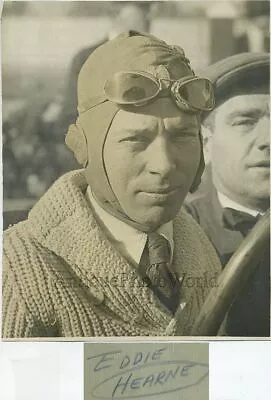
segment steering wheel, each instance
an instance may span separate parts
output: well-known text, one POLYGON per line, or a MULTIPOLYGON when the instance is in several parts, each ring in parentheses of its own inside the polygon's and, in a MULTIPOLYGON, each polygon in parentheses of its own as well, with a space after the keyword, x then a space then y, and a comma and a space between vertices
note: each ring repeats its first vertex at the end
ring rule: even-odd
POLYGON ((257 267, 257 259, 270 240, 270 209, 258 221, 233 255, 223 270, 218 279, 218 285, 212 289, 207 297, 202 309, 191 330, 190 335, 201 336, 216 336, 221 325, 231 305, 246 283, 248 279, 257 267))

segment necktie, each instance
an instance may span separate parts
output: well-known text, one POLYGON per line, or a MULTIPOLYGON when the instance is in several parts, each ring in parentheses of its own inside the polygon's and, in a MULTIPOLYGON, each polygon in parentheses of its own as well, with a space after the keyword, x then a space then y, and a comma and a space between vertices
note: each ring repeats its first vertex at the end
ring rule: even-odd
POLYGON ((144 272, 150 287, 166 307, 175 313, 179 300, 178 292, 179 294, 179 281, 174 272, 170 270, 170 248, 167 239, 157 233, 150 233, 148 237, 146 245, 147 255, 145 258, 144 272))
POLYGON ((223 221, 224 225, 227 229, 239 231, 244 235, 242 236, 246 236, 260 218, 260 214, 256 215, 258 216, 253 216, 247 213, 229 208, 225 208, 223 211, 223 221))

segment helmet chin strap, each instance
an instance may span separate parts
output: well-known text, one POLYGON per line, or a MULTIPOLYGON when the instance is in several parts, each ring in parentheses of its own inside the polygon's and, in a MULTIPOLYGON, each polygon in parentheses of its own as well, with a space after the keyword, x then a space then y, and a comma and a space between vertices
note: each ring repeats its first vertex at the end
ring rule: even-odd
POLYGON ((113 216, 124 222, 129 225, 142 232, 149 233, 156 230, 159 226, 153 228, 146 224, 142 224, 132 219, 126 214, 124 213, 118 200, 115 201, 117 202, 109 202, 105 200, 102 201, 99 197, 96 196, 94 192, 92 192, 92 194, 95 199, 100 206, 106 211, 113 216))

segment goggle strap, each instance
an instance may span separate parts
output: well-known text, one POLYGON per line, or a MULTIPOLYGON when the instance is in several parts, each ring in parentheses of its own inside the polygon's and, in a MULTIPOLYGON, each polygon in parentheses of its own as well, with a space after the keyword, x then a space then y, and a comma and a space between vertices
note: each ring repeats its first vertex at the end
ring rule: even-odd
POLYGON ((98 95, 100 96, 96 96, 91 99, 87 100, 80 105, 77 109, 79 113, 83 113, 98 105, 103 103, 108 100, 106 98, 104 95, 98 95))

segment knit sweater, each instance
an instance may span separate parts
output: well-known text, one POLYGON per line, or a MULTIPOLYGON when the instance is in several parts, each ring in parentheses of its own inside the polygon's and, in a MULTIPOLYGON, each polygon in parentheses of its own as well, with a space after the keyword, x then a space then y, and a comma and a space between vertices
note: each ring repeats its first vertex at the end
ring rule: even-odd
POLYGON ((4 233, 3 274, 3 337, 81 337, 104 336, 154 336, 189 335, 190 330, 214 281, 220 272, 221 268, 215 251, 199 226, 183 209, 173 220, 174 251, 172 266, 178 276, 183 278, 180 290, 180 303, 186 303, 184 310, 180 307, 174 316, 143 282, 135 266, 130 264, 111 242, 97 222, 85 195, 87 184, 82 170, 67 173, 57 181, 37 203, 30 212, 28 219, 10 228, 4 233))

